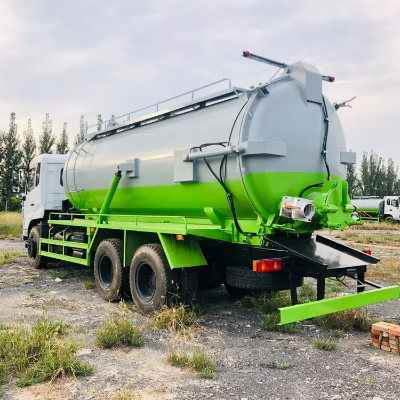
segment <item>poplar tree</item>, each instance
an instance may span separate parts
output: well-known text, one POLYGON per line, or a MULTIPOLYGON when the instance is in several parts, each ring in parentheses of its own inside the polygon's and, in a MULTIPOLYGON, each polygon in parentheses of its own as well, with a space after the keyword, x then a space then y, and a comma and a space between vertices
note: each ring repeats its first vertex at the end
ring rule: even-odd
POLYGON ((86 120, 85 122, 84 115, 81 115, 80 118, 79 133, 77 134, 75 138, 74 145, 75 147, 81 143, 82 142, 83 142, 86 136, 88 128, 88 124, 86 120))
POLYGON ((42 135, 40 135, 39 140, 39 154, 52 154, 52 149, 55 143, 56 139, 52 132, 52 120, 50 120, 49 113, 46 113, 45 119, 42 123, 42 135))
POLYGON ((22 178, 21 187, 23 191, 31 186, 29 170, 31 161, 35 157, 36 153, 36 141, 34 137, 31 123, 31 119, 29 119, 27 129, 23 134, 24 141, 21 147, 22 153, 22 163, 24 167, 22 174, 22 178))
POLYGON ((67 124, 68 123, 64 122, 62 132, 60 135, 59 139, 56 146, 56 152, 59 154, 66 154, 68 151, 68 141, 67 128, 67 124))
POLYGON ((11 197, 13 193, 13 172, 18 172, 21 160, 21 152, 19 148, 19 142, 17 132, 16 116, 14 112, 11 112, 10 119, 9 128, 8 132, 3 132, 2 136, 3 152, 2 150, 3 155, 1 163, 0 173, 2 189, 4 189, 4 193, 3 197, 7 199, 11 197))
POLYGON ((97 131, 101 131, 102 130, 102 126, 103 122, 102 119, 101 114, 98 114, 97 119, 97 131))

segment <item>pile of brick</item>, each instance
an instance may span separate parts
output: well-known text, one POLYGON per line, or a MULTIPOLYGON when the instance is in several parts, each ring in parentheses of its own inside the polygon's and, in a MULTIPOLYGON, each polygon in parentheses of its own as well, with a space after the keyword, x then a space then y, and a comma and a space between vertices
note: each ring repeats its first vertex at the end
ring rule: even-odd
POLYGON ((383 322, 379 322, 372 325, 371 334, 371 339, 373 346, 380 349, 388 352, 392 352, 400 356, 400 326, 392 323, 383 322))

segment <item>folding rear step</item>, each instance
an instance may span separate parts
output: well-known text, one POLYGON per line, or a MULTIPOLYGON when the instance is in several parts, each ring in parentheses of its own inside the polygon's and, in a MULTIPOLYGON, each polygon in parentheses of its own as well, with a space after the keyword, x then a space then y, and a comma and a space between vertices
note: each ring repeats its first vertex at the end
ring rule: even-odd
POLYGON ((295 284, 291 285, 291 294, 292 306, 281 308, 281 324, 284 324, 331 313, 387 300, 396 299, 400 296, 400 287, 396 286, 384 288, 377 284, 365 280, 365 274, 368 264, 378 264, 379 259, 322 236, 317 235, 316 237, 299 238, 275 237, 268 240, 272 247, 287 252, 292 261, 284 267, 290 277, 314 277, 317 282, 317 301, 304 304, 298 304, 297 291, 295 284), (357 281, 357 293, 334 298, 325 299, 325 278, 338 278, 349 277, 357 281), (367 287, 378 289, 364 292, 367 287))

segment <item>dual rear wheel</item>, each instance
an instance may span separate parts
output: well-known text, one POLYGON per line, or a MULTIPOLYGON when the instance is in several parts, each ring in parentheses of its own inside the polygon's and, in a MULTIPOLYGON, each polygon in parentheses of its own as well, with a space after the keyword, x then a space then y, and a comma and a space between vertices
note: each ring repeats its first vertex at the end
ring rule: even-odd
POLYGON ((160 244, 147 244, 138 248, 133 257, 130 268, 123 266, 123 245, 120 239, 108 239, 101 242, 95 254, 94 269, 96 286, 101 296, 108 301, 116 301, 130 293, 135 303, 141 312, 147 314, 161 308, 163 304, 170 304, 179 299, 191 303, 195 297, 197 289, 197 268, 186 268, 176 271, 171 269, 162 247, 160 244))

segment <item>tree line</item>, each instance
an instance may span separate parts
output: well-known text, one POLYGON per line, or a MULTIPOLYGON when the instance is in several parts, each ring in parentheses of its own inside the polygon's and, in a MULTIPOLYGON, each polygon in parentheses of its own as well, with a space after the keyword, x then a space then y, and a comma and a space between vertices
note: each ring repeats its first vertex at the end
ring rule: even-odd
MULTIPOLYGON (((29 183, 29 175, 28 171, 31 161, 36 155, 45 154, 66 154, 69 150, 69 144, 67 130, 67 124, 65 121, 61 131, 57 136, 53 130, 49 113, 46 114, 42 125, 42 132, 39 137, 38 141, 36 141, 33 131, 31 119, 28 119, 26 127, 21 138, 18 132, 18 126, 16 122, 16 115, 13 111, 10 115, 9 127, 8 131, 0 131, 0 180, 2 199, 0 205, 0 209, 4 209, 7 202, 9 206, 9 210, 15 210, 20 209, 20 199, 15 199, 15 187, 13 187, 13 173, 20 170, 21 172, 21 187, 23 191, 29 183)), ((82 142, 87 134, 88 124, 83 115, 80 118, 79 130, 76 135, 74 141, 74 147, 82 142)), ((101 130, 103 122, 100 113, 97 118, 97 130, 101 130)))
POLYGON ((387 161, 372 151, 368 152, 364 151, 362 161, 360 166, 352 165, 347 165, 347 180, 349 188, 349 193, 350 197, 359 196, 377 196, 381 197, 386 196, 396 195, 400 196, 400 179, 398 178, 399 166, 396 165, 390 157, 387 161))

